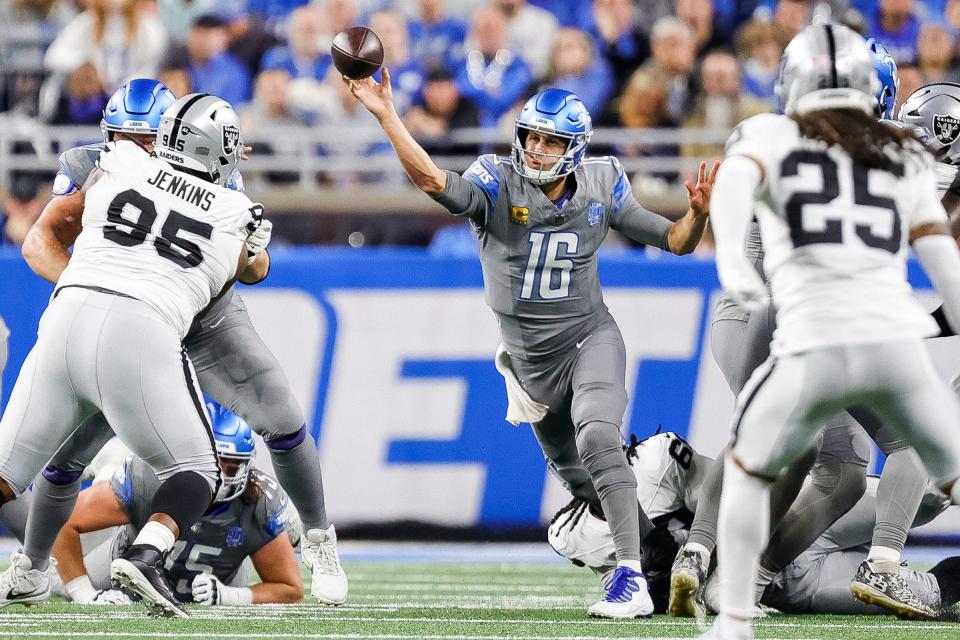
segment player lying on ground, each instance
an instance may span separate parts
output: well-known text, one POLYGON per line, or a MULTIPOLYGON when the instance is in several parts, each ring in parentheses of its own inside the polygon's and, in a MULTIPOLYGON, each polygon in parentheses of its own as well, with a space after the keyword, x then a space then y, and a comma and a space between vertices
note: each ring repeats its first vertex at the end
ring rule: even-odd
MULTIPOLYGON (((299 536, 297 522, 290 528, 288 498, 278 484, 266 474, 250 467, 255 450, 252 430, 241 418, 208 398, 205 406, 211 418, 223 483, 209 510, 191 528, 181 534, 165 562, 165 570, 179 600, 207 605, 238 605, 300 602, 304 594, 299 570, 288 530, 299 536), (251 586, 243 564, 249 556, 262 582, 251 586)), ((70 600, 82 604, 123 604, 124 595, 110 588, 110 561, 120 556, 143 525, 158 484, 156 476, 143 461, 131 455, 109 482, 98 483, 81 492, 71 517, 58 536, 52 553, 70 600), (81 547, 81 535, 116 527, 116 533, 84 556, 81 547)))
POLYGON ((571 492, 603 512, 613 531, 618 565, 602 599, 589 608, 589 615, 616 618, 646 617, 653 612, 640 562, 640 532, 652 527, 636 503, 635 480, 624 458, 620 429, 627 401, 625 383, 626 353, 620 330, 604 304, 597 269, 597 249, 612 227, 634 240, 678 254, 690 253, 697 246, 707 221, 713 177, 701 163, 697 184, 688 181, 689 211, 674 224, 637 204, 621 164, 613 157, 584 158, 592 132, 592 119, 580 99, 569 91, 548 88, 527 100, 515 122, 512 156, 482 155, 463 175, 441 170, 407 131, 394 108, 389 70, 383 69, 383 81, 345 79, 353 93, 380 122, 404 168, 415 185, 451 212, 469 219, 478 234, 487 302, 497 316, 502 344, 495 359, 508 384, 508 420, 530 423, 549 465, 571 492))
MULTIPOLYGON (((686 540, 692 515, 700 502, 711 459, 696 452, 686 441, 672 433, 661 433, 634 444, 628 449, 628 459, 638 482, 637 494, 639 502, 657 527, 643 542, 643 556, 652 598, 658 613, 667 611, 670 568, 673 555, 686 540)), ((866 491, 856 504, 781 572, 777 574, 763 593, 759 603, 787 613, 884 614, 886 610, 864 604, 854 598, 849 589, 850 582, 867 555, 875 521, 878 478, 868 477, 866 491)), ((548 531, 548 540, 556 551, 578 565, 588 567, 604 579, 615 566, 611 534, 607 524, 591 512, 585 502, 575 500, 556 514, 548 531)), ((946 559, 928 573, 902 569, 899 573, 927 607, 941 615, 949 614, 948 610, 960 600, 960 576, 954 571, 960 564, 960 557, 946 559)), ((943 512, 948 503, 940 492, 929 487, 912 526, 922 526, 943 512)), ((716 613, 716 573, 705 578, 707 608, 716 613)))
MULTIPOLYGON (((183 342, 202 389, 244 418, 265 440, 275 472, 303 518, 306 531, 302 545, 303 562, 312 569, 311 594, 325 604, 340 604, 347 598, 348 582, 339 560, 336 533, 327 516, 317 447, 282 369, 253 326, 243 302, 231 282, 195 317, 183 342)), ((71 258, 69 248, 77 239, 86 196, 83 189, 105 145, 99 144, 73 148, 62 154, 53 197, 27 236, 22 251, 29 265, 39 276, 56 283, 71 258)), ((36 565, 43 567, 57 532, 69 516, 79 490, 79 475, 114 433, 100 413, 90 416, 34 482, 37 516, 31 519, 24 552, 36 565)), ((132 140, 149 150, 153 147, 163 112, 174 100, 173 94, 160 82, 148 79, 135 79, 123 86, 111 98, 104 111, 102 124, 105 140, 132 140)), ((266 278, 270 264, 267 248, 273 225, 265 219, 245 243, 253 258, 236 279, 252 285, 266 278)), ((235 169, 225 184, 234 191, 243 191, 241 175, 235 169)))

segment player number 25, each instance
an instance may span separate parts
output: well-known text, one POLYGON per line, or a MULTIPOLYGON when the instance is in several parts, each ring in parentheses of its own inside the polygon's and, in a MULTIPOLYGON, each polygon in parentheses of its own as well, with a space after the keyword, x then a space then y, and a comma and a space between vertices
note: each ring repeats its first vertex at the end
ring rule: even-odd
MULTIPOLYGON (((146 241, 148 235, 153 233, 153 226, 158 216, 158 212, 154 202, 130 188, 115 196, 108 208, 107 220, 112 223, 104 226, 104 238, 126 247, 136 246, 146 241), (136 219, 130 219, 122 217, 124 212, 136 212, 136 219), (129 227, 129 231, 120 227, 129 227)), ((153 241, 155 249, 159 256, 169 260, 184 268, 195 267, 202 263, 203 257, 200 247, 195 243, 179 236, 181 231, 193 234, 210 240, 213 229, 212 225, 186 216, 174 210, 170 210, 161 228, 159 235, 154 235, 153 241)))
MULTIPOLYGON (((800 165, 818 166, 822 175, 822 187, 820 191, 794 192, 786 203, 785 211, 794 247, 816 244, 839 244, 844 242, 842 222, 839 218, 824 218, 822 229, 812 230, 804 225, 804 209, 806 205, 830 203, 841 195, 838 165, 826 152, 809 150, 795 150, 782 161, 781 172, 782 177, 798 176, 800 165)), ((888 170, 870 169, 853 163, 852 168, 852 180, 855 204, 888 210, 892 216, 889 236, 874 234, 871 224, 855 224, 854 229, 856 234, 864 244, 870 247, 896 253, 900 250, 902 235, 900 215, 894 199, 869 193, 869 172, 885 172, 901 178, 904 174, 903 164, 893 164, 888 170)))
POLYGON ((520 298, 526 300, 552 300, 564 298, 569 295, 570 275, 575 263, 570 258, 578 249, 579 237, 573 232, 530 232, 529 239, 530 251, 521 287, 520 298))

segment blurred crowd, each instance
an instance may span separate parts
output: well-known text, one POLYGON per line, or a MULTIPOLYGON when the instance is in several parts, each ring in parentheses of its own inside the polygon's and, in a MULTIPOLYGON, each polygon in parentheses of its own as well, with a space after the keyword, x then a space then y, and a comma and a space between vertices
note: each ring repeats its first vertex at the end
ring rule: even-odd
MULTIPOLYGON (((52 124, 98 124, 106 97, 131 76, 158 77, 178 95, 196 91, 216 94, 236 105, 248 134, 275 126, 377 130, 370 116, 349 94, 332 64, 329 49, 334 34, 354 24, 369 25, 382 39, 398 108, 412 132, 433 153, 472 155, 482 147, 450 138, 449 132, 461 128, 498 128, 495 138, 508 144, 514 115, 525 98, 540 87, 553 86, 576 91, 592 112, 595 127, 730 129, 745 117, 772 109, 779 57, 786 43, 826 4, 836 19, 885 44, 899 63, 902 98, 927 81, 960 80, 957 34, 960 29, 960 0, 494 0, 3 0, 0 4, 0 117, 15 115, 52 124)), ((686 142, 666 149, 624 144, 608 149, 625 156, 675 154, 693 158, 718 157, 723 146, 686 142)), ((343 136, 317 149, 319 155, 388 153, 389 147, 362 137, 343 136)), ((257 148, 256 153, 281 153, 289 137, 257 148)), ((298 175, 276 171, 265 177, 276 184, 297 179, 298 175)))

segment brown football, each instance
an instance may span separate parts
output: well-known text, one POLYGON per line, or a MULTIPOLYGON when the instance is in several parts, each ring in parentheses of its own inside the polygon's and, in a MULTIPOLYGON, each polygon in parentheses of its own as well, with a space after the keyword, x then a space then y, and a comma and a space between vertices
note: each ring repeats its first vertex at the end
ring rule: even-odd
POLYGON ((339 72, 350 79, 361 79, 373 75, 380 67, 383 61, 384 53, 382 44, 378 36, 370 29, 360 26, 355 26, 342 31, 335 36, 331 48, 333 62, 339 72))

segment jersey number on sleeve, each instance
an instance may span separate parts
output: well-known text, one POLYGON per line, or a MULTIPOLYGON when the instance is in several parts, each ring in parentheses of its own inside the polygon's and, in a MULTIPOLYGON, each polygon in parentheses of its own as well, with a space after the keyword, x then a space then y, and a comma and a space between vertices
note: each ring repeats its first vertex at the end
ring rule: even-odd
MULTIPOLYGON (((838 244, 844 242, 841 218, 825 218, 821 229, 811 230, 804 225, 804 209, 806 205, 829 203, 841 195, 838 166, 824 151, 796 150, 785 158, 781 166, 781 177, 798 176, 800 165, 817 166, 822 174, 822 189, 818 191, 795 191, 786 202, 785 211, 794 247, 815 244, 838 244)), ((892 164, 888 170, 870 169, 854 163, 852 167, 852 181, 854 188, 854 202, 858 205, 887 209, 892 217, 890 234, 886 236, 875 234, 870 224, 855 224, 854 228, 857 235, 867 246, 895 253, 899 252, 902 236, 901 219, 894 199, 869 193, 869 171, 885 171, 899 178, 905 174, 903 164, 892 164)))
MULTIPOLYGON (((158 216, 157 208, 154 202, 130 188, 118 194, 108 207, 107 220, 112 223, 104 227, 104 238, 126 247, 136 246, 146 241, 147 235, 153 232, 153 226, 158 216), (136 219, 129 219, 122 217, 125 211, 136 210, 136 219), (120 227, 129 227, 129 232, 120 227)), ((153 242, 156 252, 161 256, 184 268, 196 267, 203 262, 203 256, 199 246, 179 235, 181 231, 199 236, 205 239, 211 239, 213 228, 210 224, 190 218, 174 210, 170 210, 161 228, 159 235, 155 235, 153 242)))
POLYGON ((526 300, 555 300, 569 296, 570 275, 575 263, 570 258, 578 249, 579 236, 571 232, 530 232, 529 237, 530 251, 521 287, 520 298, 526 300))

